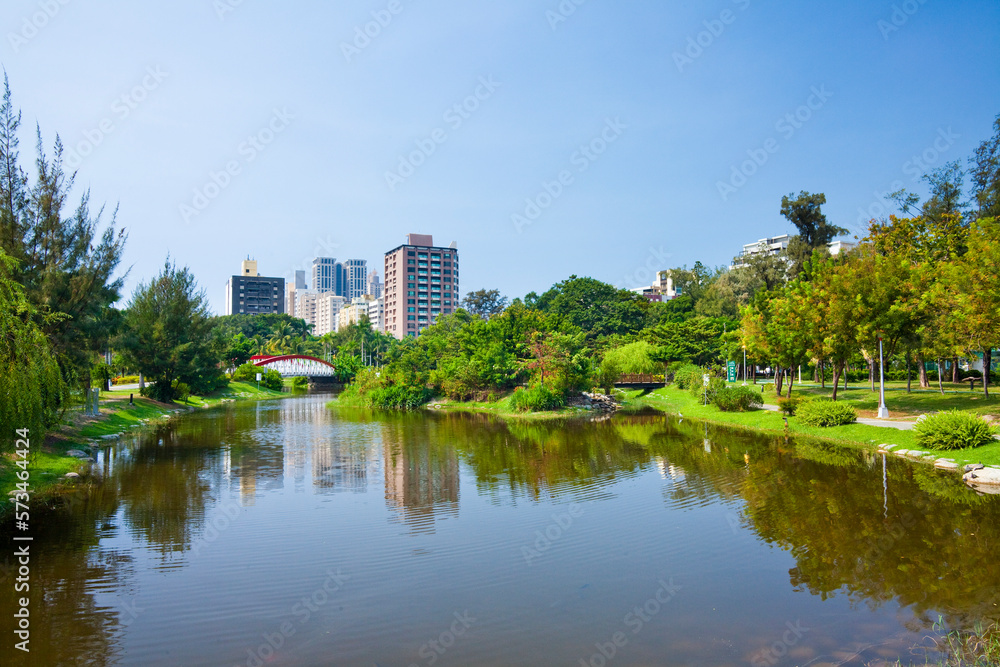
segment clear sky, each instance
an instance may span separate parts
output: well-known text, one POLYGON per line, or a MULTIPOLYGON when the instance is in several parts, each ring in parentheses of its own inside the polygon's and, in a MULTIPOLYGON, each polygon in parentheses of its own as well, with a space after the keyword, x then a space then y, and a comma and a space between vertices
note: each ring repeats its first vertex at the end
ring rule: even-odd
POLYGON ((3 0, 0 57, 23 115, 22 160, 32 166, 37 122, 49 147, 59 132, 78 171, 77 193, 90 187, 95 204, 120 205, 119 223, 128 229, 126 299, 136 284, 156 274, 167 255, 192 269, 217 312, 223 310, 225 282, 248 254, 258 260, 262 274, 289 277, 316 255, 366 259, 372 267, 409 232, 433 234, 437 244, 459 243, 463 292, 494 287, 512 297, 543 289, 574 273, 629 287, 650 279, 646 268, 727 263, 747 241, 794 231, 778 213, 782 195, 801 190, 826 192, 831 222, 859 231, 868 213, 881 214, 879 194, 901 186, 923 193, 920 172, 970 155, 1000 112, 1000 4, 993 0, 840 0, 836 2, 546 0, 491 2, 408 0, 291 1, 237 0, 141 1, 3 0))

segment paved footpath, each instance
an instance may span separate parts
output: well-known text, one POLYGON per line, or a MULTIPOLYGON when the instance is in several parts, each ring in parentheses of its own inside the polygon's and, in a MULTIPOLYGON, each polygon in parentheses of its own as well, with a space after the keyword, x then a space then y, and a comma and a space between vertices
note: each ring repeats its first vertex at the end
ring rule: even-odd
MULTIPOLYGON (((857 423, 865 425, 893 428, 900 430, 912 430, 914 426, 915 422, 911 421, 904 422, 878 419, 858 418, 857 423)), ((763 409, 771 411, 779 411, 779 406, 764 404, 763 409)))

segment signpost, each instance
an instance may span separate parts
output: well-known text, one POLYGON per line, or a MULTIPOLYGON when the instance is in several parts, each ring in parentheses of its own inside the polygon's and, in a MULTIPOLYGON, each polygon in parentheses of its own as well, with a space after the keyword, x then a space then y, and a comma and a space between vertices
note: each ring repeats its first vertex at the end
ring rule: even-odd
POLYGON ((727 361, 727 381, 731 383, 737 381, 737 365, 735 361, 727 361))

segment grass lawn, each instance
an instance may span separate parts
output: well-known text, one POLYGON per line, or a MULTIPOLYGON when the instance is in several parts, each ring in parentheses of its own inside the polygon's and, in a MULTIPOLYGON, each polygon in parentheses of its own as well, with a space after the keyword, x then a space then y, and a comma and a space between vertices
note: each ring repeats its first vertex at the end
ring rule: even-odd
MULTIPOLYGON (((705 406, 688 392, 674 387, 666 387, 644 395, 638 391, 627 392, 628 402, 653 407, 694 419, 698 419, 776 433, 785 433, 785 428, 782 413, 760 410, 742 413, 721 411, 711 404, 705 406)), ((788 434, 793 435, 798 434, 832 441, 846 446, 870 450, 881 444, 893 444, 905 449, 921 449, 913 432, 884 427, 855 424, 833 427, 812 427, 801 424, 789 417, 788 434)), ((953 450, 940 452, 940 457, 951 458, 960 463, 1000 464, 1000 440, 994 444, 967 450, 953 450)), ((933 401, 926 400, 926 405, 934 405, 933 401)))
MULTIPOLYGON (((886 382, 886 405, 891 417, 913 417, 923 414, 955 409, 972 412, 981 415, 1000 415, 1000 394, 992 393, 988 401, 984 396, 980 385, 973 393, 967 384, 944 383, 944 392, 942 396, 935 382, 930 389, 920 389, 915 382, 911 392, 907 394, 905 382, 886 382)), ((874 417, 878 407, 878 391, 872 392, 869 384, 851 384, 846 392, 842 387, 838 392, 838 400, 844 400, 856 408, 862 417, 874 417)), ((832 396, 832 389, 828 383, 825 389, 811 382, 795 385, 792 392, 818 396, 832 396)), ((767 402, 774 403, 773 398, 767 402)))

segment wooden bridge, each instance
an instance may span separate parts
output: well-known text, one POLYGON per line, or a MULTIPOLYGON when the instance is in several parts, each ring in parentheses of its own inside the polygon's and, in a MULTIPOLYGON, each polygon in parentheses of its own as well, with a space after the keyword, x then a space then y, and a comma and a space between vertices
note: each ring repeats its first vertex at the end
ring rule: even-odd
POLYGON ((622 374, 614 384, 618 387, 645 388, 658 388, 666 386, 665 375, 645 374, 622 374))

